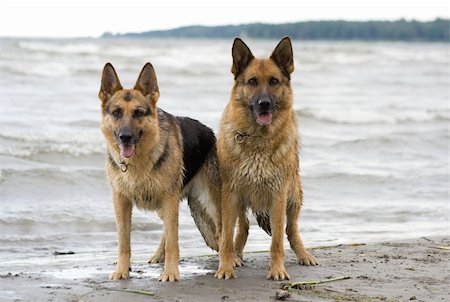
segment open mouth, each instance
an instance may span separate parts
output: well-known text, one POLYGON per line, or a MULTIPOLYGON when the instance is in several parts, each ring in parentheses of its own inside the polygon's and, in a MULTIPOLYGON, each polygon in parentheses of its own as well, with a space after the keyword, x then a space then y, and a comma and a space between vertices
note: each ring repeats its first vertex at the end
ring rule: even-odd
POLYGON ((272 113, 268 112, 261 112, 256 114, 256 120, 258 124, 263 125, 269 125, 271 123, 272 119, 272 113))
POLYGON ((135 145, 133 144, 119 144, 121 156, 128 159, 133 157, 135 154, 135 145))

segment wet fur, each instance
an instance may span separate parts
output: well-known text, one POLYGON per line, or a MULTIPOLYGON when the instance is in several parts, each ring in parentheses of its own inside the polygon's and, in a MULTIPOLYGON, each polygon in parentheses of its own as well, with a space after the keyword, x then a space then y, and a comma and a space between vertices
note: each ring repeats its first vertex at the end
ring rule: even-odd
POLYGON ((163 234, 155 255, 150 258, 148 262, 155 263, 164 262, 164 271, 159 279, 163 281, 175 281, 179 279, 178 217, 180 200, 186 197, 193 217, 205 241, 212 249, 217 250, 220 232, 220 176, 216 154, 216 141, 212 130, 195 120, 183 117, 176 117, 156 107, 159 95, 155 72, 151 64, 147 63, 142 70, 134 89, 123 89, 112 65, 108 63, 104 67, 99 95, 102 102, 102 131, 106 141, 108 150, 106 172, 112 191, 119 245, 116 271, 110 275, 110 279, 116 280, 129 278, 130 259, 131 254, 130 245, 131 219, 133 206, 145 210, 156 211, 163 221, 163 234), (124 129, 133 135, 132 139, 135 143, 135 155, 129 159, 121 156, 119 135, 124 129), (120 119, 113 115, 114 110, 120 110, 120 119), (135 114, 141 109, 140 115, 135 114))
POLYGON ((246 212, 249 207, 256 214, 259 225, 272 236, 269 271, 267 277, 276 280, 290 278, 284 267, 283 229, 286 223, 286 231, 291 247, 296 254, 299 263, 307 265, 316 265, 315 259, 305 249, 299 234, 297 223, 302 202, 302 193, 298 158, 299 140, 296 120, 292 105, 292 90, 290 84, 290 75, 294 70, 291 41, 285 37, 275 49, 270 58, 266 59, 254 58, 250 50, 241 39, 236 39, 232 48, 233 60, 232 71, 236 79, 231 94, 231 99, 224 112, 217 144, 218 156, 222 177, 222 229, 220 245, 220 265, 215 277, 228 279, 236 277, 233 266, 233 251, 240 255, 247 239, 246 234, 238 236, 238 240, 233 244, 234 225, 238 216, 242 222, 246 217, 246 212), (260 99, 269 100, 273 109, 272 122, 266 126, 257 123, 255 119, 255 107, 260 99))

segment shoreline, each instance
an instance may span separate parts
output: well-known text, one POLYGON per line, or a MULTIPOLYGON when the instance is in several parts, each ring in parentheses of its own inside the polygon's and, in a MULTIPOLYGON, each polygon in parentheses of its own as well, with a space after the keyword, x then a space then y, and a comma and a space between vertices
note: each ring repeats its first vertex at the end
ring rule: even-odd
POLYGON ((286 249, 285 266, 291 277, 290 282, 307 281, 325 281, 333 277, 338 277, 335 281, 313 285, 301 285, 300 289, 280 290, 283 281, 271 281, 265 279, 270 255, 265 251, 244 253, 245 265, 236 269, 238 280, 216 280, 213 275, 218 266, 218 255, 209 255, 180 258, 181 281, 173 283, 161 283, 156 280, 162 270, 163 264, 152 265, 142 262, 132 264, 131 279, 122 281, 108 281, 108 274, 114 269, 114 265, 103 260, 85 265, 78 265, 67 260, 65 265, 29 272, 8 273, 1 275, 0 295, 3 301, 133 301, 272 301, 278 300, 295 301, 444 301, 449 298, 448 287, 450 283, 449 260, 450 236, 439 236, 414 239, 387 241, 376 243, 361 243, 314 247, 309 249, 319 262, 319 266, 309 267, 296 264, 294 254, 286 249), (144 290, 144 293, 129 292, 144 290))

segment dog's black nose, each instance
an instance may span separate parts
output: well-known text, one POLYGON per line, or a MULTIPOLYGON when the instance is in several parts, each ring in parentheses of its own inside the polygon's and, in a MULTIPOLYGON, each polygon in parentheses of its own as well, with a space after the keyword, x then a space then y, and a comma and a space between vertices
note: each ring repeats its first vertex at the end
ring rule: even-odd
POLYGON ((126 143, 130 143, 132 139, 132 134, 127 132, 123 132, 119 134, 119 139, 122 141, 120 142, 126 143))
POLYGON ((263 98, 259 100, 258 101, 257 103, 260 110, 269 110, 271 106, 271 102, 267 98, 263 98))

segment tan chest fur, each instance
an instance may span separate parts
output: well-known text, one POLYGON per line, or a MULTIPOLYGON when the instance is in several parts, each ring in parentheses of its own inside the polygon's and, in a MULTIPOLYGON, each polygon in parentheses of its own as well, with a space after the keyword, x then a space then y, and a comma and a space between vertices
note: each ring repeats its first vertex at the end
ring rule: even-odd
POLYGON ((221 164, 222 173, 228 178, 232 190, 238 191, 240 196, 245 200, 241 200, 250 206, 254 211, 266 211, 275 197, 286 190, 294 173, 298 173, 298 168, 291 163, 293 162, 298 164, 297 157, 297 142, 298 138, 295 130, 290 134, 283 137, 277 136, 249 136, 239 143, 235 140, 236 132, 234 123, 224 123, 222 126, 222 132, 219 138, 220 152, 219 156, 221 164))
POLYGON ((235 165, 231 172, 232 176, 232 182, 237 187, 246 187, 250 185, 254 186, 258 190, 264 190, 277 191, 281 189, 281 181, 285 173, 285 169, 281 163, 273 160, 271 154, 258 148, 253 148, 249 145, 254 142, 244 142, 231 148, 232 152, 239 153, 239 159, 233 162, 235 165))
POLYGON ((122 172, 114 163, 108 162, 106 167, 107 175, 113 189, 122 196, 132 201, 137 208, 147 210, 157 210, 161 207, 161 203, 169 196, 180 192, 183 175, 181 168, 183 163, 176 163, 182 159, 178 156, 174 156, 170 165, 165 165, 162 169, 158 170, 154 169, 154 164, 150 161, 145 162, 140 166, 129 165, 126 172, 122 172))

